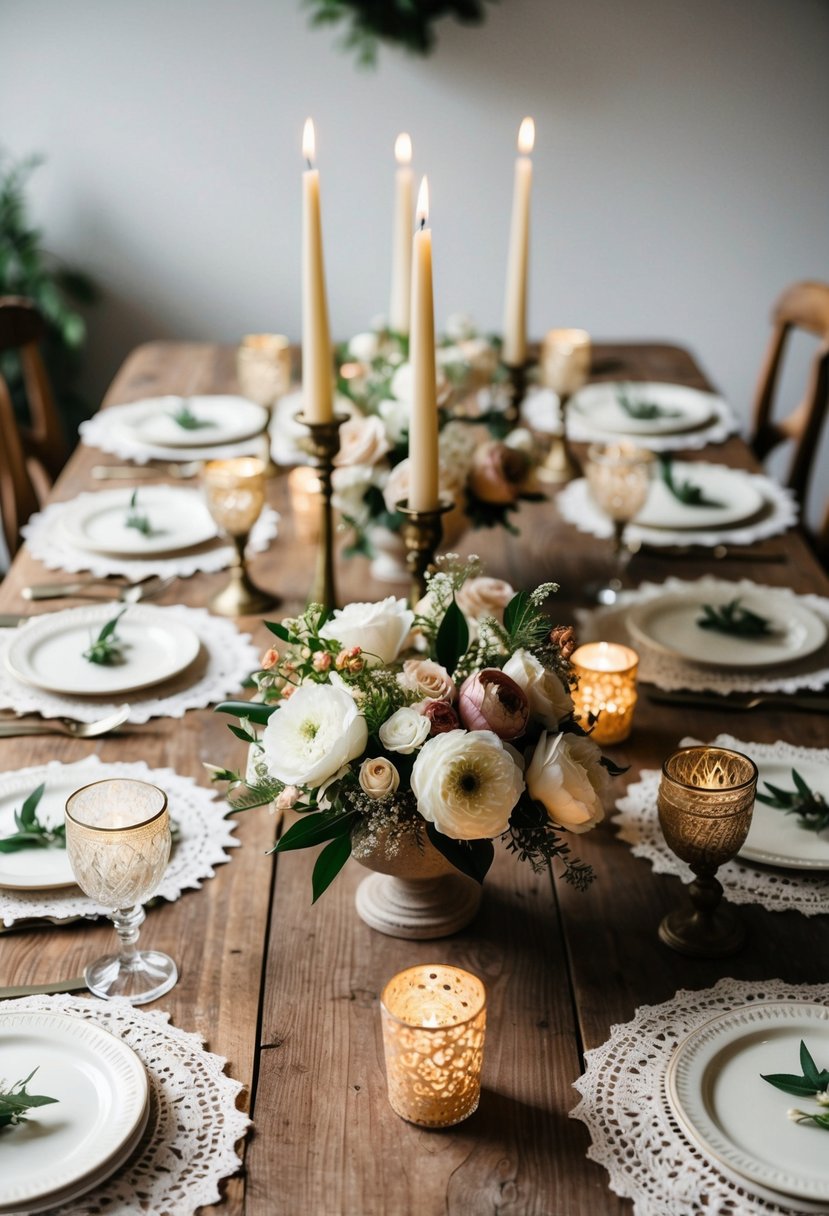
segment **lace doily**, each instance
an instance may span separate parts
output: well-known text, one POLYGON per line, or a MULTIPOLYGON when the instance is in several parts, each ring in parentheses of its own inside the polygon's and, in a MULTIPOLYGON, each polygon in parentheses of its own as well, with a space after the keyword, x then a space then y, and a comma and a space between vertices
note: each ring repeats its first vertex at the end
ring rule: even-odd
MULTIPOLYGON (((719 868, 717 878, 722 883, 727 899, 736 904, 756 903, 769 911, 798 911, 807 916, 826 913, 829 908, 829 877, 826 873, 769 868, 736 858, 719 868)), ((694 878, 691 869, 671 852, 664 840, 658 821, 657 796, 661 775, 659 771, 646 769, 641 772, 639 781, 630 784, 616 804, 618 812, 613 818, 621 838, 631 845, 633 854, 649 861, 655 872, 674 875, 687 884, 694 878)), ((712 740, 713 744, 749 753, 754 758, 778 758, 794 762, 810 759, 826 763, 827 753, 818 749, 799 748, 780 742, 773 744, 747 743, 724 734, 712 740)), ((684 737, 679 746, 686 746, 699 741, 684 737)))
MULTIPOLYGON (((153 717, 181 718, 188 709, 202 708, 240 690, 242 683, 258 665, 260 655, 247 634, 240 634, 233 621, 212 615, 205 609, 177 605, 163 608, 164 613, 174 614, 198 635, 202 643, 201 653, 188 670, 160 685, 129 694, 130 712, 128 722, 140 725, 153 717)), ((36 712, 47 718, 65 715, 89 723, 117 709, 126 698, 111 702, 92 697, 76 698, 54 694, 18 681, 6 668, 2 660, 2 651, 10 642, 4 638, 0 642, 0 708, 10 708, 21 713, 36 712)), ((2 631, 14 637, 13 631, 2 631)))
MULTIPOLYGON (((167 793, 170 815, 178 830, 169 863, 155 896, 173 902, 186 890, 200 888, 203 880, 214 876, 215 866, 230 860, 226 849, 240 845, 234 834, 236 821, 227 817, 227 804, 216 800, 216 791, 196 784, 191 778, 179 775, 171 768, 150 768, 144 761, 103 763, 94 755, 69 765, 54 760, 50 764, 16 770, 3 776, 30 777, 32 789, 60 769, 62 775, 78 776, 76 789, 94 781, 116 777, 132 778, 156 785, 167 793)), ((65 920, 81 916, 92 917, 108 915, 111 909, 100 906, 74 886, 47 890, 20 890, 0 887, 0 922, 7 927, 21 920, 38 919, 65 920)))
MULTIPOLYGON (((625 528, 625 540, 629 543, 646 543, 651 546, 694 545, 713 547, 721 544, 748 545, 784 532, 797 523, 798 509, 792 491, 779 485, 772 478, 757 474, 745 474, 763 497, 765 505, 759 518, 747 523, 699 530, 681 529, 644 528, 632 523, 625 528)), ((580 531, 602 538, 610 538, 613 534, 613 523, 595 504, 590 494, 586 479, 580 477, 563 487, 556 498, 557 508, 562 518, 580 531)))
POLYGON ((705 1157, 685 1138, 669 1107, 664 1084, 665 1071, 674 1049, 687 1034, 715 1015, 759 1001, 788 1000, 826 1004, 829 1000, 829 985, 790 985, 778 980, 748 982, 725 978, 709 989, 698 991, 681 990, 661 1005, 641 1007, 629 1023, 613 1026, 607 1043, 585 1053, 586 1073, 573 1085, 583 1097, 570 1115, 586 1123, 592 1139, 586 1155, 607 1169, 611 1191, 633 1201, 635 1216, 764 1216, 782 1213, 826 1211, 795 1199, 774 1201, 755 1194, 753 1185, 725 1171, 705 1157))
POLYGON ((83 443, 137 464, 142 465, 154 460, 174 462, 203 461, 207 459, 227 459, 245 455, 259 455, 263 448, 263 441, 261 436, 229 444, 206 447, 169 447, 148 443, 139 442, 133 438, 126 424, 133 416, 132 404, 112 406, 98 412, 79 426, 79 433, 83 443))
MULTIPOLYGON (((721 397, 712 401, 713 411, 711 420, 704 426, 692 431, 659 435, 635 435, 636 445, 656 452, 664 452, 676 450, 700 450, 710 444, 722 443, 739 429, 733 410, 721 397)), ((542 433, 561 434, 559 399, 551 389, 538 388, 529 391, 522 405, 523 422, 532 429, 542 433)), ((590 424, 589 420, 570 410, 568 417, 568 438, 574 443, 618 443, 623 436, 616 432, 604 431, 590 424)))
MULTIPOLYGON (((589 610, 579 608, 576 613, 580 641, 602 640, 622 642, 633 646, 640 654, 639 680, 666 690, 712 691, 724 695, 735 692, 792 693, 800 689, 821 690, 829 681, 829 641, 814 653, 797 662, 772 668, 747 671, 724 670, 697 666, 651 648, 638 639, 632 641, 625 624, 627 610, 633 605, 670 593, 705 590, 708 586, 722 587, 724 580, 706 576, 693 582, 671 577, 661 584, 644 582, 635 590, 621 592, 616 605, 589 610)), ((812 610, 829 624, 829 599, 815 594, 797 595, 787 588, 771 587, 744 579, 730 582, 735 597, 750 591, 772 591, 777 595, 790 596, 812 610)))
MULTIPOLYGON (((126 557, 92 552, 72 545, 60 532, 60 517, 67 503, 52 503, 33 516, 21 530, 30 554, 49 569, 71 572, 89 571, 96 577, 122 576, 133 582, 139 582, 151 575, 163 577, 189 577, 197 572, 213 573, 229 567, 236 557, 233 545, 224 544, 194 552, 165 556, 131 559, 126 557)), ((266 506, 251 532, 247 548, 250 553, 264 552, 278 533, 279 514, 266 506)), ((86 493, 72 500, 72 506, 85 499, 94 500, 94 493, 86 493)))
POLYGON ((247 1115, 235 1106, 244 1085, 224 1074, 225 1059, 204 1050, 202 1036, 170 1026, 168 1013, 137 1010, 124 1000, 104 1001, 59 995, 30 997, 4 1002, 5 1012, 46 1011, 87 1019, 123 1040, 135 1051, 147 1070, 150 1090, 150 1113, 148 1126, 133 1157, 113 1177, 93 1189, 88 1196, 49 1211, 55 1216, 145 1216, 149 1213, 168 1213, 183 1216, 220 1200, 219 1181, 237 1172, 242 1163, 235 1146, 252 1124, 247 1115))

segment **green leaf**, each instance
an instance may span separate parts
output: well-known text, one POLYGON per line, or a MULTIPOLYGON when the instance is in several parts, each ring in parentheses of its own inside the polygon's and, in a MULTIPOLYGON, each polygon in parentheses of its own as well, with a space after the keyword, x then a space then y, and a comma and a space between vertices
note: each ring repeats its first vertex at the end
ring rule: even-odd
POLYGON ((25 800, 21 808, 20 815, 20 825, 24 830, 30 828, 36 821, 36 811, 45 789, 45 783, 41 783, 25 800))
POLYGON ((278 705, 269 705, 252 701, 226 701, 214 706, 214 712, 222 713, 241 718, 245 718, 257 724, 265 724, 273 713, 278 709, 278 705))
POLYGON ((504 613, 504 626, 509 634, 515 633, 522 623, 530 604, 530 594, 523 590, 516 593, 507 606, 504 613))
POLYGON ((437 660, 450 674, 454 672, 459 660, 466 651, 469 643, 469 631, 465 617, 454 599, 449 605, 436 635, 435 643, 437 660))
POLYGON ((811 800, 813 796, 812 791, 803 778, 799 774, 793 767, 792 772, 792 777, 795 787, 804 799, 811 800))
POLYGON ((119 621, 126 610, 125 608, 118 612, 115 616, 105 623, 100 632, 97 640, 100 642, 105 641, 111 637, 115 633, 119 621))
POLYGON ((803 1077, 792 1074, 760 1074, 763 1080, 783 1091, 800 1097, 813 1095, 816 1091, 816 1087, 810 1083, 803 1077))
POLYGON ((427 836, 437 850, 459 871, 482 885, 494 858, 494 847, 491 840, 457 841, 439 832, 433 824, 427 823, 427 836))
POLYGON ((289 643, 293 641, 293 637, 286 627, 277 622, 265 622, 266 628, 283 641, 289 643))
POLYGON ((252 743, 256 742, 256 737, 249 731, 244 728, 231 725, 227 728, 240 740, 247 743, 252 743))
POLYGON ((346 863, 351 853, 351 840, 349 834, 334 839, 322 850, 315 864, 312 876, 313 903, 321 896, 346 863))
POLYGON ((804 1041, 800 1041, 800 1062, 804 1077, 807 1081, 811 1083, 816 1092, 820 1085, 820 1081, 818 1071, 813 1059, 804 1041))
POLYGON ((275 851, 281 852, 312 847, 326 841, 345 835, 349 837, 356 813, 340 814, 333 815, 329 812, 313 812, 307 814, 287 830, 276 845, 275 851))

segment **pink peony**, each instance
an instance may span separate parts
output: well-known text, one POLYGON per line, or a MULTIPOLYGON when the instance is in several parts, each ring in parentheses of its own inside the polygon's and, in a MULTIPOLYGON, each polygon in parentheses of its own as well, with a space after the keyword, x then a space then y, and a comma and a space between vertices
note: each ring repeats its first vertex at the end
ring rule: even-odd
POLYGON ((469 478, 471 492, 483 502, 498 504, 509 504, 515 501, 529 472, 530 462, 524 453, 497 441, 489 441, 476 449, 469 478))
POLYGON ((525 732, 530 712, 529 701, 525 692, 514 680, 499 669, 487 668, 468 677, 460 688, 458 709, 462 723, 469 730, 491 730, 503 740, 515 739, 525 732))

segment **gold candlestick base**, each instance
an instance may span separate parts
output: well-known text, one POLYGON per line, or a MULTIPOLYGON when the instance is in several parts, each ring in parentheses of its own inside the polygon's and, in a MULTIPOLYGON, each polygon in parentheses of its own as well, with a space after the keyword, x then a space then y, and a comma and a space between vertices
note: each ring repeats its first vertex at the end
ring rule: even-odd
POLYGON ((317 472, 320 484, 320 520, 316 570, 308 603, 319 603, 329 614, 337 607, 334 571, 334 538, 332 504, 332 477, 335 458, 340 447, 339 426, 348 419, 345 414, 335 414, 330 422, 311 421, 300 410, 295 416, 296 420, 309 429, 309 435, 302 445, 311 457, 313 466, 317 472))
POLYGON ((723 887, 713 874, 697 872, 697 876, 687 887, 691 903, 691 908, 674 910, 663 918, 658 931, 660 940, 675 951, 690 957, 714 958, 727 956, 737 952, 743 945, 746 934, 745 928, 727 904, 722 903, 723 887))
POLYGON ((433 564, 436 551, 441 541, 443 532, 441 517, 453 509, 454 504, 444 500, 434 510, 422 511, 410 509, 407 499, 396 504, 396 510, 404 516, 401 533, 406 550, 406 566, 411 576, 410 603, 413 608, 426 593, 426 573, 433 564))
POLYGON ((548 484, 565 484, 582 475, 582 471, 572 452, 567 433, 567 411, 570 397, 561 394, 560 399, 560 411, 561 433, 553 437, 548 455, 537 471, 538 479, 548 484))
POLYGON ((210 598, 207 605, 214 614, 229 617, 260 615, 272 609, 280 603, 280 598, 259 588, 249 576, 244 552, 248 539, 248 535, 232 538, 237 552, 236 561, 232 567, 229 582, 210 598))
POLYGON ((275 478, 280 472, 279 466, 274 461, 272 455, 272 446, 271 425, 275 407, 275 403, 264 407, 267 411, 267 421, 264 429, 261 434, 261 438, 263 446, 263 451, 262 458, 265 465, 265 475, 269 480, 275 478))
POLYGON ((510 397, 508 405, 504 412, 505 420, 512 426, 518 425, 520 418, 520 409, 527 392, 529 362, 518 365, 509 365, 502 362, 501 366, 506 375, 510 397))

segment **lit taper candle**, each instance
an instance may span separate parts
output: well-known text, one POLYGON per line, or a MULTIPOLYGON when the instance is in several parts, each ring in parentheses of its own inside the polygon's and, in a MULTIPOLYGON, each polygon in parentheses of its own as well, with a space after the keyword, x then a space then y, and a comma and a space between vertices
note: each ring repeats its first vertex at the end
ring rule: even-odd
POLYGON ((397 165, 395 180, 395 198, 392 261, 392 271, 389 320, 390 329, 395 333, 408 335, 410 326, 411 288, 411 235, 413 184, 411 164, 412 154, 411 137, 406 133, 401 133, 395 141, 395 154, 397 165))
POLYGON ((315 134, 312 120, 308 117, 304 127, 302 149, 307 166, 303 174, 302 293, 302 386, 304 415, 309 422, 331 422, 333 415, 333 367, 325 279, 321 221, 319 172, 313 166, 315 151, 315 134))
POLYGON ((409 508, 416 511, 432 511, 438 507, 438 432, 431 232, 427 225, 429 209, 428 181, 424 176, 419 189, 412 257, 410 360, 413 373, 413 391, 409 438, 410 472, 409 508))
POLYGON ((515 162, 514 186, 506 285, 503 333, 502 362, 510 367, 521 367, 526 361, 526 319, 531 186, 532 182, 532 163, 530 156, 534 145, 535 131, 533 118, 525 117, 521 124, 518 137, 518 156, 515 162))

